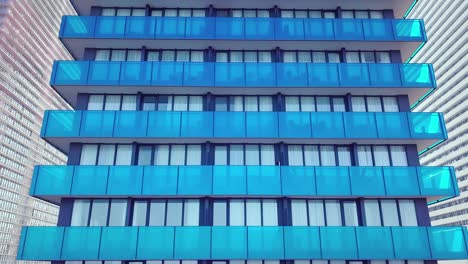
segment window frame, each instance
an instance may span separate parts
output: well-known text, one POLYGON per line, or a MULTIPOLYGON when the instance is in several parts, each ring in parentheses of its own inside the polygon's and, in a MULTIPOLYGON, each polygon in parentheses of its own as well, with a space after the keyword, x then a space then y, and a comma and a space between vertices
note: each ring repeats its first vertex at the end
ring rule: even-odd
POLYGON ((189 165, 171 165, 171 157, 172 147, 175 146, 184 146, 184 164, 187 164, 188 151, 188 147, 193 145, 200 146, 200 150, 201 158, 200 156, 201 164, 199 165, 193 165, 195 166, 199 166, 208 165, 204 163, 206 163, 205 156, 206 151, 205 150, 205 144, 190 144, 186 143, 188 144, 138 144, 136 148, 135 149, 135 160, 136 166, 191 166, 189 165), (155 163, 155 159, 156 149, 157 146, 168 146, 168 165, 159 165, 153 163, 155 163), (139 164, 140 150, 143 147, 151 147, 151 164, 145 165, 141 165, 139 164))
POLYGON ((414 206, 415 211, 414 211, 416 219, 416 225, 414 226, 420 226, 421 224, 421 220, 420 220, 418 215, 417 208, 416 199, 406 198, 396 198, 392 199, 390 198, 386 199, 380 198, 363 198, 362 200, 361 198, 362 204, 362 220, 361 218, 362 224, 366 224, 365 226, 367 226, 366 219, 366 215, 365 202, 368 201, 377 201, 379 210, 379 215, 381 227, 385 227, 384 222, 382 205, 382 201, 395 201, 397 212, 398 222, 400 227, 404 227, 402 224, 403 221, 402 218, 400 206, 400 201, 412 201, 414 206))
POLYGON ((217 143, 212 145, 212 149, 213 149, 211 157, 212 162, 213 166, 276 166, 279 162, 279 153, 278 148, 279 148, 278 144, 272 143, 274 144, 261 143, 263 144, 249 143, 217 143), (259 165, 246 165, 246 146, 250 146, 258 146, 258 155, 259 165), (243 156, 243 164, 245 165, 230 165, 231 161, 230 157, 231 153, 231 146, 234 146, 232 145, 238 146, 242 146, 243 156), (273 152, 275 161, 275 165, 262 165, 262 146, 266 146, 264 145, 273 146, 273 152), (225 165, 215 165, 215 161, 216 149, 217 146, 226 147, 226 149, 227 155, 226 153, 227 164, 225 165))
MULTIPOLYGON (((277 222, 277 226, 286 226, 286 222, 284 220, 284 216, 280 213, 284 211, 283 210, 282 199, 273 197, 269 198, 263 197, 252 197, 248 198, 236 197, 229 197, 227 198, 214 198, 210 199, 209 204, 209 215, 207 221, 210 226, 214 226, 214 216, 215 218, 214 205, 216 203, 224 203, 226 211, 225 213, 226 223, 225 227, 232 226, 230 223, 230 209, 231 201, 242 201, 243 205, 243 225, 240 226, 248 227, 253 225, 247 225, 247 218, 248 220, 247 211, 247 201, 259 201, 260 205, 260 218, 261 225, 257 225, 264 227, 273 225, 264 225, 264 202, 273 200, 276 202, 277 222)), ((221 224, 216 226, 222 226, 221 224)), ((236 226, 240 225, 235 225, 236 226)))

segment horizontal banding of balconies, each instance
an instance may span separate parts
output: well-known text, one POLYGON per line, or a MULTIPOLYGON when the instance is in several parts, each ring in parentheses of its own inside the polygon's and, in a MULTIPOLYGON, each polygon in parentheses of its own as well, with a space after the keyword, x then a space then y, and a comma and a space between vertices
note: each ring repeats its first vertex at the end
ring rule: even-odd
POLYGON ((417 144, 419 152, 439 141, 447 138, 443 117, 441 113, 382 112, 377 113, 371 112, 175 112, 147 111, 46 111, 43 122, 41 136, 53 145, 62 151, 67 152, 70 142, 95 143, 131 143, 136 141, 140 143, 174 143, 174 139, 179 143, 202 143, 208 141, 215 143, 272 143, 283 141, 287 143, 318 144, 381 144, 383 139, 388 144, 417 144))
POLYGON ((409 94, 410 104, 436 86, 434 71, 431 64, 366 64, 344 63, 340 64, 328 63, 224 63, 202 62, 107 62, 85 61, 57 61, 54 65, 50 84, 72 105, 76 105, 77 93, 152 93, 157 86, 159 93, 174 93, 193 94, 206 92, 226 94, 240 92, 247 94, 260 94, 281 92, 285 94, 346 94, 352 91, 353 95, 365 94, 392 95, 409 94))
POLYGON ((306 47, 310 49, 327 48, 367 49, 369 43, 374 48, 378 46, 383 49, 394 50, 400 50, 404 61, 408 58, 426 38, 423 20, 397 19, 333 19, 271 18, 238 18, 216 17, 154 17, 84 16, 64 16, 61 24, 60 37, 62 41, 75 58, 79 58, 85 47, 106 48, 140 47, 144 46, 150 49, 159 48, 179 48, 204 49, 210 46, 221 48, 233 49, 233 45, 237 48, 273 49, 284 44, 291 49, 302 49, 306 47), (316 42, 315 48, 310 42, 316 42))
POLYGON ((237 197, 337 197, 341 198, 360 197, 427 197, 428 202, 458 196, 458 190, 454 171, 452 167, 353 167, 251 166, 36 166, 30 191, 30 195, 59 205, 61 198, 68 197, 82 198, 91 197, 176 197, 228 196, 237 197))
POLYGON ((289 260, 310 259, 364 260, 373 259, 400 260, 404 259, 423 260, 468 259, 468 230, 464 227, 343 227, 271 226, 267 227, 253 226, 192 226, 188 227, 23 227, 18 253, 19 260, 171 260, 189 259, 194 260, 245 259, 289 260))

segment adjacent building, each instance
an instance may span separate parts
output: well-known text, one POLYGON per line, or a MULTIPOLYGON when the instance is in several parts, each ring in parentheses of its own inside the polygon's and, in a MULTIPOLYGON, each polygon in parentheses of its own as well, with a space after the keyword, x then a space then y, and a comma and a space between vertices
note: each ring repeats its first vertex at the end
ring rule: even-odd
POLYGON ((55 61, 51 75, 51 85, 76 111, 46 111, 40 136, 68 156, 67 166, 40 165, 35 167, 30 195, 61 206, 57 227, 23 227, 18 260, 39 260, 68 264, 406 264, 434 264, 440 259, 468 259, 468 231, 462 227, 431 227, 428 205, 459 195, 454 167, 420 166, 419 155, 448 138, 442 114, 435 112, 411 112, 410 106, 437 86, 432 65, 425 63, 405 63, 427 39, 423 20, 403 18, 414 5, 410 0, 245 1, 159 1, 139 0, 127 1, 71 1, 79 16, 63 16, 59 37, 75 60, 55 61))
POLYGON ((427 31, 428 41, 413 59, 411 63, 424 62, 433 63, 438 83, 438 87, 434 92, 415 107, 415 111, 436 111, 444 113, 449 139, 438 147, 421 156, 421 162, 426 165, 435 166, 445 165, 454 166, 458 180, 460 191, 460 196, 437 204, 429 208, 433 225, 455 225, 468 226, 468 108, 467 75, 468 75, 466 46, 468 39, 466 35, 468 15, 462 11, 468 9, 468 2, 462 0, 448 1, 436 1, 420 0, 411 13, 409 17, 418 17, 424 19, 427 31))
POLYGON ((0 4, 0 263, 15 263, 21 227, 25 225, 57 225, 58 207, 44 201, 28 196, 34 164, 65 164, 66 156, 39 137, 44 109, 71 109, 49 84, 52 63, 56 59, 72 59, 68 52, 56 37, 59 31, 61 16, 65 14, 75 14, 70 2, 61 0, 54 1, 2 0, 0 4))

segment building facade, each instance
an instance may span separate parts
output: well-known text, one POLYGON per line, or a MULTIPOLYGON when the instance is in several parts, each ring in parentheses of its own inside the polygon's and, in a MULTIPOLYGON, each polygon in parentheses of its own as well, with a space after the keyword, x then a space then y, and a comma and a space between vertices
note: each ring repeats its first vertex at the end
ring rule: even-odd
POLYGON ((434 264, 440 259, 468 259, 468 231, 461 227, 431 227, 427 205, 459 195, 453 167, 420 167, 419 154, 448 139, 442 114, 411 112, 409 107, 437 85, 431 64, 405 63, 426 40, 423 20, 403 18, 413 4, 410 0, 246 1, 159 1, 139 0, 127 1, 72 1, 79 16, 63 16, 59 37, 76 61, 56 61, 53 67, 50 84, 76 111, 49 111, 45 113, 41 134, 46 141, 68 155, 67 166, 35 166, 30 195, 60 205, 58 227, 23 227, 18 260, 44 260, 59 264, 382 264, 434 264))
POLYGON ((40 133, 42 118, 46 109, 71 109, 49 84, 52 64, 54 60, 72 58, 62 44, 55 36, 59 32, 61 15, 75 13, 69 1, 39 1, 17 0, 8 1, 2 0, 0 4, 0 225, 0 263, 14 263, 17 254, 17 250, 22 225, 57 225, 58 207, 39 199, 28 196, 34 164, 66 164, 66 156, 39 137, 40 133))
POLYGON ((414 63, 425 61, 433 64, 438 82, 438 87, 434 93, 415 107, 415 111, 436 111, 444 113, 449 139, 433 150, 428 152, 421 157, 422 164, 432 166, 449 165, 455 168, 460 190, 460 196, 437 204, 430 208, 430 214, 433 225, 455 225, 468 226, 468 127, 468 107, 466 103, 468 99, 468 93, 466 89, 468 71, 467 66, 466 45, 468 38, 465 33, 467 28, 466 21, 468 17, 462 10, 468 8, 468 3, 462 0, 450 1, 434 1, 420 0, 409 16, 424 18, 427 30, 428 41, 413 59, 414 63), (441 19, 444 15, 447 19, 441 19))

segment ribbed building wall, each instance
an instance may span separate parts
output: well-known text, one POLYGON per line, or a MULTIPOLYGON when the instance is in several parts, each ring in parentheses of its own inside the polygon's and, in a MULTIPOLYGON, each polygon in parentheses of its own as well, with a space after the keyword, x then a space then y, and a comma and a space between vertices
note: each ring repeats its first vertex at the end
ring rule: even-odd
POLYGON ((468 48, 468 25, 466 21, 468 21, 468 0, 419 0, 409 17, 424 19, 429 40, 423 48, 411 62, 415 63, 420 62, 433 63, 438 87, 431 95, 415 108, 416 111, 437 112, 444 112, 449 139, 447 141, 422 156, 421 161, 424 165, 441 166, 455 166, 461 195, 455 198, 437 204, 431 207, 431 219, 433 225, 468 225, 468 77, 468 48))
POLYGON ((33 168, 34 164, 57 164, 64 163, 66 157, 43 140, 39 136, 43 113, 45 109, 69 109, 67 105, 55 92, 49 85, 49 80, 53 61, 57 59, 70 59, 71 57, 57 38, 62 14, 75 14, 68 0, 39 1, 33 0, 15 0, 5 1, 0 0, 0 133, 0 263, 14 263, 22 225, 55 225, 58 211, 57 207, 28 196, 33 168))

